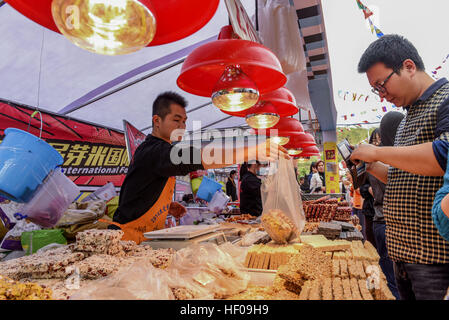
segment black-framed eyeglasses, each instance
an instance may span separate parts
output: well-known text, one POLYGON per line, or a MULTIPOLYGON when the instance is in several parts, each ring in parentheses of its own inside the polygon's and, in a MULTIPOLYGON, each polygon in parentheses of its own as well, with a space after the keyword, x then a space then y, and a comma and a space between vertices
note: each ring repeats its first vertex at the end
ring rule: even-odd
POLYGON ((393 71, 385 80, 380 83, 375 85, 376 86, 372 88, 372 92, 375 94, 380 95, 382 93, 383 95, 386 91, 385 87, 384 87, 386 83, 396 71, 393 71))

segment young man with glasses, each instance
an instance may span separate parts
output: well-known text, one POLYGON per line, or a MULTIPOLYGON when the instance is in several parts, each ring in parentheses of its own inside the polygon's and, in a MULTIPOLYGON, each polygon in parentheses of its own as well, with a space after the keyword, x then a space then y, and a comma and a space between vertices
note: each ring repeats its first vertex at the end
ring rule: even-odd
POLYGON ((355 161, 360 160, 367 162, 367 170, 378 179, 387 184, 384 199, 383 213, 386 221, 386 234, 388 254, 394 262, 395 275, 401 299, 443 299, 449 284, 449 242, 442 238, 432 220, 431 211, 435 194, 443 184, 443 176, 446 168, 449 140, 449 83, 445 78, 435 81, 425 72, 424 64, 415 47, 406 38, 396 35, 386 35, 371 44, 363 55, 359 63, 359 72, 365 72, 374 93, 398 107, 403 107, 407 112, 398 129, 393 147, 379 147, 372 145, 361 145, 353 152, 351 159, 355 161))

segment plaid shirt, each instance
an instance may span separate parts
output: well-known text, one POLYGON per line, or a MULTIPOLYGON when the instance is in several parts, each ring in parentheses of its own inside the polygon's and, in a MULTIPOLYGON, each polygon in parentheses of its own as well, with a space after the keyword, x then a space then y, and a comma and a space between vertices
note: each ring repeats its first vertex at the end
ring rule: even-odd
MULTIPOLYGON (((386 221, 386 236, 388 253, 392 260, 410 263, 430 264, 439 263, 449 263, 449 243, 440 236, 432 220, 431 211, 435 194, 443 184, 443 177, 418 176, 396 168, 390 167, 388 174, 388 181, 385 193, 383 211, 386 221)), ((399 125, 395 140, 395 146, 409 146, 431 142, 437 139, 449 142, 449 131, 442 132, 439 136, 435 137, 436 128, 439 121, 437 114, 440 106, 449 98, 449 83, 445 81, 438 81, 416 102, 407 111, 407 115, 399 125)))

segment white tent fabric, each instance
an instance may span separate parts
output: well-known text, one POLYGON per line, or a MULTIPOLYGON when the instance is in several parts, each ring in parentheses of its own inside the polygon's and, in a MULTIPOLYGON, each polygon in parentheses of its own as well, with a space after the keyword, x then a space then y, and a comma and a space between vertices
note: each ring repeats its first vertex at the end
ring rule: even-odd
MULTIPOLYGON (((60 34, 50 31, 28 19, 6 3, 0 7, 0 43, 2 43, 0 53, 0 99, 28 105, 55 112, 63 112, 159 70, 186 56, 178 53, 187 48, 216 38, 222 26, 227 25, 229 20, 224 1, 220 1, 220 5, 211 21, 195 34, 176 42, 156 47, 147 47, 135 53, 121 56, 105 56, 92 53, 77 47, 60 34)), ((207 129, 235 127, 246 125, 244 118, 230 117, 211 105, 197 108, 210 102, 210 98, 195 96, 182 91, 176 84, 176 80, 180 73, 181 63, 175 66, 108 96, 69 113, 68 116, 122 130, 122 119, 127 120, 139 129, 147 128, 146 133, 151 125, 152 103, 157 95, 163 91, 171 90, 182 94, 188 101, 188 111, 187 131, 193 130, 193 121, 201 121, 202 127, 207 129)), ((312 109, 306 86, 298 87, 297 82, 307 83, 307 76, 304 71, 297 75, 290 75, 287 87, 291 89, 300 104, 312 109)), ((240 0, 251 18, 255 12, 255 0, 240 0)))
MULTIPOLYGON (((176 42, 160 46, 145 48, 135 53, 122 56, 104 56, 91 53, 75 46, 63 36, 44 28, 25 17, 7 4, 0 7, 0 42, 2 43, 0 53, 0 98, 11 101, 39 107, 46 110, 57 112, 94 89, 134 69, 196 43, 215 36, 219 33, 221 27, 229 23, 225 4, 221 1, 216 13, 208 24, 195 34, 176 42)), ((180 72, 181 64, 167 70, 69 114, 73 117, 86 120, 114 128, 122 129, 122 119, 126 119, 140 129, 151 125, 152 102, 161 91, 170 90, 180 93, 188 99, 188 110, 210 101, 210 99, 188 94, 177 87, 176 80, 180 72)), ((204 126, 228 117, 211 105, 188 114, 187 130, 191 130, 193 119, 202 121, 204 126)), ((238 126, 244 124, 244 119, 234 117, 216 124, 219 127, 238 126)), ((249 15, 254 14, 254 0, 242 1, 249 15)), ((161 68, 163 66, 147 71, 127 80, 129 82, 161 68)))

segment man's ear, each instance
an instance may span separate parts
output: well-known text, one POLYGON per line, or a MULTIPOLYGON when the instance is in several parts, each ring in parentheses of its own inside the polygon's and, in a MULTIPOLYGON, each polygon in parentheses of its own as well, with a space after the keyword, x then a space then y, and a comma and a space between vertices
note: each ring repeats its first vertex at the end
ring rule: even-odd
POLYGON ((414 74, 415 73, 417 69, 416 68, 416 64, 410 59, 406 59, 403 63, 403 70, 408 73, 414 74))
POLYGON ((158 127, 159 127, 161 119, 158 115, 153 115, 152 120, 153 124, 153 128, 158 127))

